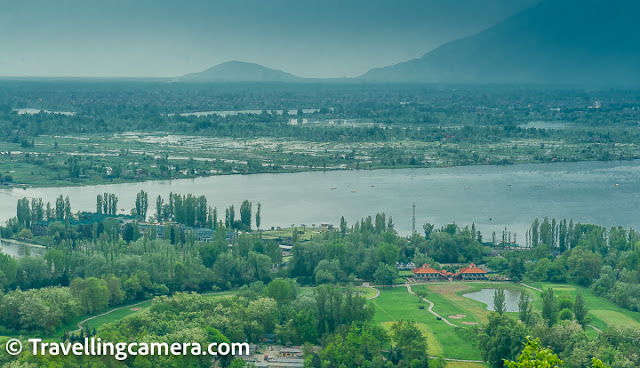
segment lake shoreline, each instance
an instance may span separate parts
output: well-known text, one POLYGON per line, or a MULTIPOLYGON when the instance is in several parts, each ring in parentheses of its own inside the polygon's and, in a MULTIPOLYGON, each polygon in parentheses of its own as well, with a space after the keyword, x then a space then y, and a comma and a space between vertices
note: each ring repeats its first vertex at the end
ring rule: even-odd
POLYGON ((113 180, 95 181, 83 183, 71 182, 67 182, 50 185, 44 185, 24 183, 12 183, 6 186, 0 186, 0 191, 14 189, 21 189, 25 190, 29 188, 39 189, 48 188, 81 187, 140 183, 159 182, 169 182, 207 178, 237 176, 249 176, 267 174, 277 175, 282 174, 314 173, 323 172, 340 172, 398 170, 406 170, 413 169, 417 170, 428 169, 442 169, 462 167, 510 167, 524 165, 553 165, 571 163, 598 162, 627 162, 640 161, 640 159, 633 158, 624 160, 586 160, 564 161, 545 162, 535 161, 525 161, 509 164, 481 163, 458 165, 435 165, 433 166, 403 165, 387 167, 361 168, 327 168, 291 170, 271 171, 243 173, 220 173, 204 175, 197 175, 190 177, 162 179, 158 178, 153 178, 142 180, 113 180))

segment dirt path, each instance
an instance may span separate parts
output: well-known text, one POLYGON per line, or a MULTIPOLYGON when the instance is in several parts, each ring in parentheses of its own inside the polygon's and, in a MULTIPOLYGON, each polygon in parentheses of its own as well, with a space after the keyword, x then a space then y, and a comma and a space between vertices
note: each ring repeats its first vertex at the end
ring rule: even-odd
POLYGON ((528 288, 541 292, 542 292, 544 291, 540 289, 529 285, 521 282, 520 284, 528 288))
POLYGON ((592 328, 599 333, 602 333, 603 331, 596 327, 590 324, 587 326, 592 328))
POLYGON ((371 297, 368 297, 367 300, 371 300, 376 298, 379 297, 380 293, 380 292, 377 288, 369 286, 369 288, 373 289, 375 291, 375 295, 371 297))
MULTIPOLYGON (((434 303, 424 298, 420 298, 429 304, 428 311, 435 316, 439 318, 447 324, 453 327, 458 327, 458 326, 452 323, 445 318, 441 316, 437 313, 433 311, 434 303)), ((407 283, 407 284, 404 285, 406 286, 409 293, 413 295, 417 295, 411 290, 411 285, 407 283)))

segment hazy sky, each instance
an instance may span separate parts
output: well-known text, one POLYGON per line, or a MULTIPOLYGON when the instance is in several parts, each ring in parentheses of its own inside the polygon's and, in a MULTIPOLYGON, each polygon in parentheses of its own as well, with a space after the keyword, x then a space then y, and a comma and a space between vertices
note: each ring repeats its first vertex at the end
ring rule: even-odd
POLYGON ((177 76, 202 70, 225 61, 234 60, 253 62, 306 77, 332 77, 357 76, 374 67, 384 66, 418 57, 445 42, 480 31, 521 10, 535 5, 538 0, 218 0, 0 0, 0 76, 177 76))

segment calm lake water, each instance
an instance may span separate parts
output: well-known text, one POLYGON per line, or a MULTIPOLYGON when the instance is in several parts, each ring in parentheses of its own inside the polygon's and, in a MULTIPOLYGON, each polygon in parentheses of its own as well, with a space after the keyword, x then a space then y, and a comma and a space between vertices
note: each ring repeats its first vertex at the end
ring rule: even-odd
POLYGON ((344 216, 350 224, 376 212, 383 212, 393 217, 396 229, 400 234, 410 234, 412 224, 412 203, 416 203, 416 230, 420 231, 426 221, 440 226, 454 221, 462 226, 475 222, 485 239, 490 239, 492 231, 496 231, 499 238, 504 227, 517 234, 518 241, 523 243, 526 230, 535 217, 571 218, 579 222, 640 228, 640 161, 627 162, 597 162, 534 164, 506 166, 473 166, 449 168, 312 172, 308 173, 217 176, 205 178, 82 187, 32 188, 26 190, 14 188, 0 189, 0 222, 4 222, 15 215, 17 202, 22 197, 39 197, 54 204, 58 195, 70 196, 73 211, 95 211, 96 194, 107 192, 114 193, 119 197, 118 207, 128 211, 135 206, 136 194, 142 189, 149 193, 149 214, 155 213, 155 198, 160 194, 166 199, 170 193, 205 195, 211 205, 217 206, 219 214, 224 215, 224 209, 233 203, 238 212, 242 200, 247 199, 255 203, 262 202, 262 228, 274 226, 308 225, 326 223, 339 224, 340 216, 344 216))
MULTIPOLYGON (((21 245, 0 240, 0 252, 16 257, 21 257, 25 255, 25 249, 23 245, 21 245)), ((43 256, 45 252, 45 248, 39 247, 30 247, 31 255, 36 256, 43 256)))
MULTIPOLYGON (((494 295, 496 289, 491 288, 489 289, 482 289, 481 291, 463 294, 463 296, 483 303, 487 305, 487 310, 494 311, 494 305, 493 301, 494 295)), ((517 290, 504 289, 506 310, 508 312, 519 312, 518 304, 521 292, 517 290)))

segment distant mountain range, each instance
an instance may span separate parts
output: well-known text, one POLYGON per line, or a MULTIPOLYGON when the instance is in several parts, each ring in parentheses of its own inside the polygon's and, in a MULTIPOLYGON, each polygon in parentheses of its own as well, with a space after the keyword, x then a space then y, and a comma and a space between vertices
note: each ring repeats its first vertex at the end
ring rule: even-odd
POLYGON ((185 75, 179 79, 183 81, 204 82, 301 82, 303 78, 278 70, 268 68, 257 64, 238 61, 230 61, 218 65, 201 72, 185 75))
MULTIPOLYGON (((634 86, 640 87, 640 31, 637 27, 637 20, 640 13, 640 0, 545 0, 535 7, 519 13, 480 33, 445 44, 417 59, 382 68, 374 69, 353 80, 359 82, 417 83, 473 83, 573 85, 634 86)), ((278 70, 269 69, 256 64, 228 62, 202 72, 185 76, 182 80, 225 81, 299 82, 307 80, 278 70)))
POLYGON ((530 83, 553 84, 640 85, 640 31, 637 25, 637 20, 640 13, 640 2, 632 0, 545 0, 535 7, 524 11, 478 34, 448 43, 417 59, 384 68, 371 70, 360 78, 368 81, 403 82, 495 83, 530 83))

